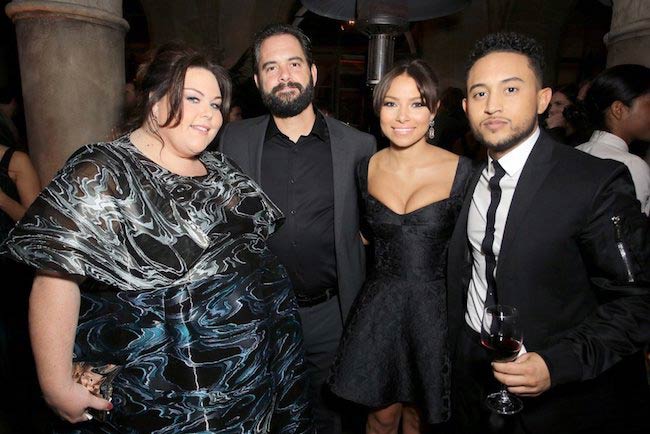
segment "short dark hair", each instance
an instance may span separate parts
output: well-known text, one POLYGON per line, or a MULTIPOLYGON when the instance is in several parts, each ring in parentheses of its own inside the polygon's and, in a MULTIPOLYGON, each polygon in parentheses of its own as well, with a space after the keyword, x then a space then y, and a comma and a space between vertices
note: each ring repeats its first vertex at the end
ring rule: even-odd
POLYGON ((373 109, 378 116, 383 105, 384 99, 393 80, 400 75, 406 75, 412 78, 415 82, 423 102, 431 112, 435 111, 438 100, 438 80, 436 75, 431 66, 423 60, 420 59, 402 60, 394 65, 392 69, 383 76, 375 88, 373 94, 373 109))
POLYGON ((543 72, 545 65, 543 48, 533 37, 514 32, 500 32, 489 34, 476 42, 469 56, 466 72, 468 74, 473 65, 480 59, 491 53, 498 52, 509 52, 523 55, 528 58, 529 64, 539 82, 540 86, 543 84, 543 72))
POLYGON ((187 70, 193 67, 206 69, 214 74, 221 92, 222 100, 220 111, 225 121, 229 111, 232 89, 231 81, 226 70, 214 62, 205 54, 179 42, 170 42, 162 45, 148 54, 148 60, 139 66, 135 81, 136 102, 122 130, 126 132, 142 126, 151 127, 153 106, 165 96, 169 98, 170 111, 167 119, 162 119, 158 121, 161 127, 175 127, 180 123, 183 115, 182 111, 183 89, 187 70))
POLYGON ((596 129, 607 130, 606 119, 606 113, 609 107, 616 101, 620 101, 627 106, 631 107, 634 100, 640 96, 650 93, 650 69, 644 66, 635 64, 621 64, 607 69, 601 73, 593 80, 589 89, 585 97, 584 104, 590 119, 596 129))
POLYGON ((313 63, 312 47, 310 38, 304 33, 298 27, 286 24, 270 24, 256 34, 254 39, 252 56, 253 62, 253 70, 256 75, 258 71, 261 46, 264 41, 272 36, 281 35, 290 35, 296 38, 299 42, 305 55, 309 68, 313 63))

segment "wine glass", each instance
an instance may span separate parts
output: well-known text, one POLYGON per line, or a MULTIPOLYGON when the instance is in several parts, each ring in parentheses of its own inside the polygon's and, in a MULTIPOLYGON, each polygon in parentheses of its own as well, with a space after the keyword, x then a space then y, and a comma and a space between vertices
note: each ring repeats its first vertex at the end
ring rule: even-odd
MULTIPOLYGON (((491 352, 494 361, 501 362, 507 362, 515 360, 521 348, 523 340, 522 330, 519 321, 518 311, 515 307, 497 304, 485 308, 482 321, 481 334, 481 344, 491 352)), ((507 392, 507 385, 502 385, 501 390, 487 395, 486 406, 498 414, 509 415, 517 413, 523 409, 523 401, 507 392)))

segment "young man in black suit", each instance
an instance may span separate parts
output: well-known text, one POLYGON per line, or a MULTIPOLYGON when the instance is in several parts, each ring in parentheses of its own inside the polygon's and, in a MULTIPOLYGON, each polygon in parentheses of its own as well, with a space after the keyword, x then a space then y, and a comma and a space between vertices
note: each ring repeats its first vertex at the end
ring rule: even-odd
POLYGON ((650 246, 649 221, 639 210, 629 172, 623 165, 613 161, 596 159, 555 142, 538 127, 537 116, 546 110, 552 91, 542 86, 543 56, 536 41, 516 33, 492 34, 477 43, 470 58, 464 107, 474 134, 488 149, 488 162, 471 184, 449 248, 448 292, 450 337, 455 346, 453 419, 458 432, 469 433, 499 432, 560 433, 648 432, 648 389, 642 354, 643 345, 650 340, 650 246), (493 363, 478 341, 483 307, 496 303, 515 306, 520 312, 525 351, 513 362, 493 363), (524 401, 524 409, 519 415, 502 418, 490 414, 484 404, 486 395, 497 390, 500 381, 524 401))
POLYGON ((341 336, 344 320, 363 281, 365 264, 359 229, 359 214, 355 172, 358 161, 376 150, 375 139, 315 110, 312 103, 317 74, 308 37, 298 28, 286 25, 271 25, 258 34, 254 43, 254 78, 264 103, 271 114, 226 125, 220 140, 220 149, 240 166, 242 170, 254 179, 285 214, 286 222, 269 240, 269 246, 286 267, 294 287, 303 324, 308 372, 314 405, 315 421, 319 434, 341 433, 341 421, 337 409, 324 393, 323 388, 341 336))

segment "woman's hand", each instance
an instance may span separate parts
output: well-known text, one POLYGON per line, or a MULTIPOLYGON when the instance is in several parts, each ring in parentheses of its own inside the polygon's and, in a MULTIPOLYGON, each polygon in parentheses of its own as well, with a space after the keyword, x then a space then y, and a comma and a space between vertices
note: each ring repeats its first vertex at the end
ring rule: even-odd
POLYGON ((76 423, 91 420, 90 415, 85 411, 89 408, 106 411, 112 409, 112 403, 93 395, 86 387, 73 380, 73 351, 80 301, 80 292, 77 282, 82 279, 78 276, 39 271, 34 280, 30 297, 29 313, 30 333, 39 382, 46 401, 60 417, 69 422, 76 423))
POLYGON ((92 394, 86 387, 76 382, 70 381, 67 385, 59 390, 48 393, 44 393, 44 397, 47 403, 54 411, 58 415, 63 419, 69 422, 74 423, 84 422, 93 418, 87 411, 88 407, 102 411, 109 411, 113 408, 112 404, 108 401, 92 394))

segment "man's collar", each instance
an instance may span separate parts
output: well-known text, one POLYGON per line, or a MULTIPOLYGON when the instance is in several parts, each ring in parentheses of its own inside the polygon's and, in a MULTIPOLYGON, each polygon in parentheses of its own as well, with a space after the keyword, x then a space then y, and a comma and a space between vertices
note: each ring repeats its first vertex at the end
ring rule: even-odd
MULTIPOLYGON (((322 140, 327 141, 329 137, 327 126, 325 119, 321 112, 315 109, 315 121, 310 134, 314 134, 322 140)), ((265 141, 270 139, 276 135, 280 134, 284 135, 278 128, 273 117, 274 116, 270 116, 265 135, 265 141)))
MULTIPOLYGON (((540 135, 540 130, 538 125, 535 130, 528 138, 518 145, 517 145, 504 155, 498 159, 499 163, 509 176, 513 176, 520 171, 521 171, 527 160, 532 150, 540 135)), ((493 160, 488 154, 488 162, 492 162, 493 160)))

